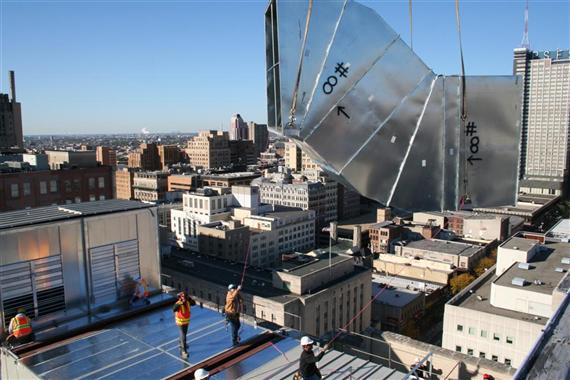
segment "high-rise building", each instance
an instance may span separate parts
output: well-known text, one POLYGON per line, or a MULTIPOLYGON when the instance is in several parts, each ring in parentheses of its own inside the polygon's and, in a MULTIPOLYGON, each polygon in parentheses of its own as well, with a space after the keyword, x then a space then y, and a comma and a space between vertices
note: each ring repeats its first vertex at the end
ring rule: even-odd
POLYGON ((134 179, 134 171, 129 168, 125 168, 115 172, 115 179, 116 195, 117 199, 134 200, 134 189, 133 185, 134 179))
POLYGON ((14 71, 9 71, 9 78, 11 98, 6 94, 0 94, 0 150, 11 148, 23 148, 23 134, 22 127, 21 104, 17 102, 16 96, 15 77, 14 71))
POLYGON ((261 153, 266 151, 268 147, 269 143, 269 136, 267 126, 266 124, 258 124, 254 122, 248 122, 248 139, 254 142, 256 150, 256 156, 258 157, 261 153))
POLYGON ((285 150, 285 166, 295 172, 300 172, 302 168, 302 151, 294 142, 290 141, 285 143, 284 142, 285 150))
POLYGON ((568 163, 570 159, 570 51, 566 50, 546 51, 531 51, 526 48, 516 48, 514 52, 514 61, 513 68, 514 74, 522 76, 524 85, 523 90, 522 123, 520 171, 520 191, 528 193, 561 195, 568 184, 568 163))
POLYGON ((137 150, 128 154, 128 167, 133 168, 139 168, 143 170, 153 171, 154 170, 160 170, 160 158, 157 145, 154 143, 143 143, 137 150))
POLYGON ((248 140, 229 140, 230 154, 230 159, 232 164, 237 166, 250 165, 255 165, 257 162, 256 148, 253 142, 248 140))
POLYGON ((115 150, 109 147, 105 146, 97 146, 96 149, 96 161, 103 165, 111 166, 115 167, 117 164, 116 154, 115 150))
POLYGON ((160 161, 160 169, 162 170, 169 167, 171 165, 180 162, 180 152, 179 148, 175 145, 158 145, 158 153, 160 161))
POLYGON ((206 169, 217 168, 228 166, 231 162, 231 154, 229 144, 229 137, 227 132, 212 130, 207 131, 201 131, 198 136, 193 137, 192 139, 188 141, 185 151, 188 157, 190 164, 195 167, 201 167, 206 169))
POLYGON ((236 114, 231 117, 229 131, 229 136, 230 140, 248 140, 248 127, 246 123, 242 118, 240 114, 236 114))

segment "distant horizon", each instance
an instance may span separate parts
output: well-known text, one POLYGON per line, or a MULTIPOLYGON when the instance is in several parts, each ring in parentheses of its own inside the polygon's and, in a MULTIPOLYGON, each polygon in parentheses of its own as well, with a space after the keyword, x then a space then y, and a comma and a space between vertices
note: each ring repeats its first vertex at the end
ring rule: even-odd
MULTIPOLYGON (((119 1, 114 2, 89 0, 19 1, 0 1, 0 92, 8 93, 7 75, 9 70, 15 70, 18 99, 22 106, 24 136, 43 136, 89 134, 93 131, 103 134, 136 134, 144 128, 154 133, 194 133, 200 130, 228 130, 231 115, 238 113, 247 121, 267 123, 264 14, 268 0, 233 1, 119 1)), ((479 0, 461 3, 462 34, 467 75, 512 75, 513 49, 520 46, 523 34, 525 0, 479 0)), ((413 47, 419 57, 438 74, 457 75, 460 69, 454 2, 450 0, 413 2, 413 47)), ((529 34, 532 51, 569 49, 570 2, 555 0, 530 0, 529 34)), ((362 0, 363 4, 372 8, 410 45, 410 29, 407 1, 362 0)))

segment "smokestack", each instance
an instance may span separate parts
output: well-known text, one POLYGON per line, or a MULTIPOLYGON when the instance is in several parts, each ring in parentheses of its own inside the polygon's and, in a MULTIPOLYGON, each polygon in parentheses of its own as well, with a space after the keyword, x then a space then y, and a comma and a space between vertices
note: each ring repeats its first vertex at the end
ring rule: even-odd
POLYGON ((16 103, 16 96, 15 77, 15 72, 11 70, 10 72, 9 70, 9 78, 10 86, 11 98, 12 102, 16 103))

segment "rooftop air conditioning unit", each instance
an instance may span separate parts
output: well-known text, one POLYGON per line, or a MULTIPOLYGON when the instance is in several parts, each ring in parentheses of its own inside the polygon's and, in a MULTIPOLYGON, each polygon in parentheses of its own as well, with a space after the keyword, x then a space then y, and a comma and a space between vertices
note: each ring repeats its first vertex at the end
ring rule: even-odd
POLYGON ((567 271, 563 268, 559 267, 557 267, 556 269, 555 267, 555 272, 564 273, 567 271))
POLYGON ((522 287, 526 285, 527 283, 527 282, 524 278, 518 277, 514 277, 512 280, 511 284, 513 285, 522 287))
POLYGON ((518 266, 519 269, 528 270, 532 269, 533 267, 528 263, 519 263, 518 266))
POLYGON ((565 257, 561 259, 561 263, 564 264, 570 265, 570 257, 565 257))

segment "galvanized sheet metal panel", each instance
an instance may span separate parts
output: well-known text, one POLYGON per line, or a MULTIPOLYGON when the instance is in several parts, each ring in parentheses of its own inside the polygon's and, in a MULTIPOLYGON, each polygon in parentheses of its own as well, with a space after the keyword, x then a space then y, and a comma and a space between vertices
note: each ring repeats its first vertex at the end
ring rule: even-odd
MULTIPOLYGON (((516 77, 466 77, 466 121, 461 120, 461 81, 459 77, 436 77, 421 60, 373 10, 351 1, 343 5, 334 32, 329 36, 332 16, 322 21, 323 8, 330 7, 330 14, 337 14, 339 5, 335 2, 315 1, 313 8, 321 11, 312 13, 307 38, 313 42, 321 40, 318 46, 328 46, 323 57, 301 51, 303 28, 308 2, 298 2, 291 6, 292 12, 270 12, 266 18, 266 27, 279 35, 279 39, 268 40, 267 47, 279 69, 280 83, 272 82, 274 94, 284 89, 291 94, 298 71, 298 56, 306 53, 303 67, 310 67, 308 76, 301 71, 302 105, 307 111, 301 119, 298 108, 293 131, 284 129, 283 134, 297 139, 298 144, 313 158, 341 182, 350 184, 363 195, 385 204, 409 210, 441 210, 461 208, 465 203, 475 208, 514 204, 517 191, 517 173, 519 150, 521 85, 516 77), (306 100, 306 89, 312 86, 314 90, 306 100), (313 71, 322 62, 322 69, 314 76, 313 71)), ((283 107, 281 123, 273 126, 280 131, 288 121, 285 116, 291 108, 291 96, 281 93, 281 103, 269 96, 268 108, 283 107)), ((286 9, 287 2, 272 0, 270 9, 286 9)))
POLYGON ((92 304, 99 305, 114 302, 117 297, 115 258, 113 244, 103 246, 89 249, 89 253, 91 261, 91 288, 92 304))

